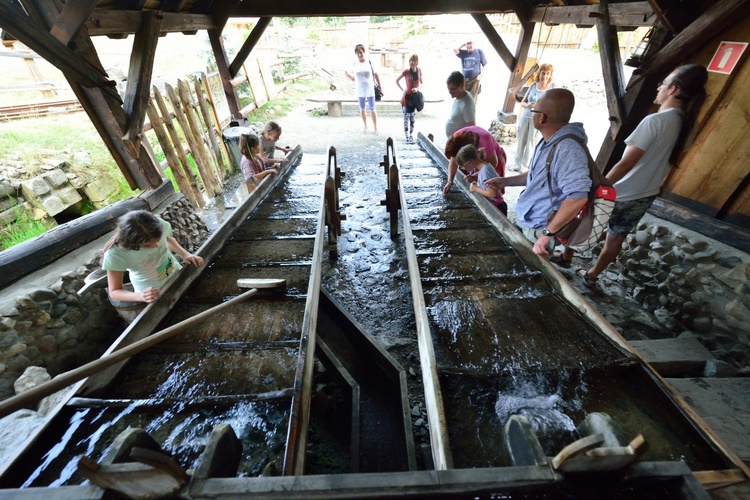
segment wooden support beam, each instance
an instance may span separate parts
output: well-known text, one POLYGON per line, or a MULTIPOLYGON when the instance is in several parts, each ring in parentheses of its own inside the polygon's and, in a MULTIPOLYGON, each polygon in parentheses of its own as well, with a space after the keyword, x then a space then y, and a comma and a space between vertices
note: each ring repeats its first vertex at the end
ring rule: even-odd
MULTIPOLYGON (((521 83, 523 77, 523 73, 526 63, 529 49, 532 42, 534 27, 533 23, 520 21, 522 30, 519 34, 515 58, 515 63, 510 77, 509 86, 510 91, 505 97, 502 110, 504 115, 513 115, 516 103, 515 94, 521 83)), ((510 123, 515 123, 515 118, 510 123)))
MULTIPOLYGON (((139 188, 145 190, 158 188, 162 183, 159 167, 149 147, 141 145, 139 157, 135 158, 122 141, 126 122, 125 114, 121 106, 122 102, 111 81, 112 85, 88 88, 71 79, 71 75, 65 74, 80 103, 86 111, 132 189, 139 188)), ((41 32, 51 37, 45 30, 54 25, 59 15, 59 7, 55 0, 24 0, 24 8, 41 32)), ((72 43, 75 48, 73 53, 80 60, 79 64, 102 74, 106 74, 100 62, 95 48, 84 26, 79 31, 72 43)), ((54 44, 59 44, 55 38, 54 44)))
POLYGON ((596 18, 596 23, 599 46, 599 51, 604 80, 604 86, 606 94, 610 125, 610 136, 615 137, 624 120, 625 115, 624 108, 621 98, 624 93, 624 75, 622 69, 622 64, 617 36, 617 29, 609 23, 609 0, 600 0, 599 14, 596 18))
POLYGON ((131 54, 126 91, 124 99, 123 109, 127 118, 127 124, 125 133, 122 139, 129 151, 136 158, 140 157, 138 153, 143 134, 143 124, 150 95, 150 88, 156 49, 159 37, 162 16, 159 11, 144 11, 142 14, 144 19, 140 29, 136 34, 131 54))
POLYGON ((231 81, 234 77, 230 74, 228 58, 223 43, 220 29, 208 30, 209 38, 217 65, 217 70, 221 79, 223 87, 230 113, 234 117, 240 117, 240 104, 239 97, 234 86, 232 85, 231 81))
POLYGON ((19 40, 56 67, 69 79, 85 87, 99 87, 117 97, 115 82, 107 79, 106 73, 99 71, 71 49, 64 45, 48 32, 45 27, 37 23, 20 9, 7 2, 0 2, 0 28, 11 33, 19 40))
POLYGON ((54 25, 50 30, 50 34, 63 44, 67 46, 79 32, 86 20, 88 16, 93 10, 98 0, 81 0, 76 2, 70 2, 64 5, 54 25))
MULTIPOLYGON (((573 24, 588 27, 594 26, 594 18, 590 15, 598 13, 599 6, 593 3, 592 5, 547 7, 537 7, 529 10, 529 22, 542 22, 553 25, 558 24, 573 24)), ((653 10, 648 1, 627 3, 614 3, 610 5, 609 19, 611 26, 626 27, 651 26, 657 19, 653 10)))
POLYGON ((479 26, 487 38, 490 43, 506 65, 507 68, 512 71, 516 60, 507 47, 498 33, 485 14, 472 14, 472 16, 479 26))
POLYGON ((261 17, 242 46, 229 66, 229 72, 232 78, 236 76, 242 66, 250 53, 262 36, 263 33, 270 23, 273 17, 261 17))
POLYGON ((385 15, 435 15, 453 13, 489 13, 512 12, 516 2, 511 0, 463 0, 459 2, 452 2, 442 1, 417 4, 400 0, 384 0, 362 4, 355 2, 330 1, 312 2, 308 0, 287 0, 283 2, 251 2, 247 1, 237 2, 215 2, 231 4, 227 7, 230 17, 285 17, 289 16, 300 17, 385 15))
POLYGON ((743 0, 719 0, 710 7, 706 12, 701 15, 684 30, 678 34, 654 56, 645 60, 634 72, 636 76, 630 80, 629 86, 638 82, 643 78, 666 68, 672 69, 696 50, 703 47, 704 43, 714 35, 744 18, 750 13, 750 2, 743 0))
MULTIPOLYGON (((141 28, 143 17, 139 11, 106 10, 96 8, 86 20, 86 27, 90 35, 94 36, 105 35, 127 35, 137 33, 141 28)), ((162 12, 163 19, 161 25, 161 34, 180 32, 184 33, 215 29, 216 25, 212 16, 197 14, 183 14, 162 12)))

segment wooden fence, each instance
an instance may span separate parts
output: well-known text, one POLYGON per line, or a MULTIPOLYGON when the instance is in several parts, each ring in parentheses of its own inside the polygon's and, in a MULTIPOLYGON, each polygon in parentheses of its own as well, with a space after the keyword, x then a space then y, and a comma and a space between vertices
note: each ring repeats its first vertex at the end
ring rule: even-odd
POLYGON ((221 131, 223 119, 217 112, 216 99, 211 93, 208 78, 203 72, 200 76, 189 81, 178 80, 176 86, 165 85, 166 99, 155 85, 152 90, 152 95, 147 110, 149 121, 144 130, 153 130, 180 191, 197 208, 204 207, 205 201, 202 192, 210 199, 223 190, 224 179, 235 170, 223 141, 221 131), (195 164, 195 172, 190 161, 190 157, 195 164))
MULTIPOLYGON (((144 131, 153 130, 165 157, 162 168, 169 165, 179 189, 196 208, 204 207, 205 203, 203 192, 208 199, 223 191, 223 185, 228 175, 234 172, 235 166, 223 140, 222 129, 232 120, 218 73, 203 74, 188 81, 179 80, 175 86, 164 85, 165 97, 157 87, 153 87, 150 103, 147 110, 149 121, 144 126, 144 131), (191 164, 190 157, 196 166, 194 170, 191 164)), ((278 86, 273 79, 270 68, 280 63, 257 59, 250 59, 243 66, 243 74, 230 82, 235 87, 247 82, 253 101, 240 110, 240 117, 245 117, 252 110, 260 107, 284 90, 288 81, 301 75, 287 75, 278 86)))

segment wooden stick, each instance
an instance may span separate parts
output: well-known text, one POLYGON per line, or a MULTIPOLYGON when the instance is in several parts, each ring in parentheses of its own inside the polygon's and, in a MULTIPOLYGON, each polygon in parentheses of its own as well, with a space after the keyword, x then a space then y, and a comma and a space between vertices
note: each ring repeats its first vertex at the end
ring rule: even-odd
POLYGON ((251 289, 232 299, 208 309, 194 316, 153 334, 117 351, 62 374, 47 382, 27 391, 0 402, 0 418, 40 400, 93 374, 103 370, 138 353, 147 349, 174 335, 186 327, 213 315, 230 306, 243 301, 258 293, 258 289, 251 289))

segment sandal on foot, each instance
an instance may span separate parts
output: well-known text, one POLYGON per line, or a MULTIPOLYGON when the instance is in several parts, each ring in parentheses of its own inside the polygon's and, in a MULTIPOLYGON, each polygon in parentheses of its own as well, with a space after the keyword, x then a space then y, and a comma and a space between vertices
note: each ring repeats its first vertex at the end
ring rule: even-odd
POLYGON ((598 278, 593 276, 589 275, 588 271, 582 267, 576 265, 575 271, 582 280, 585 286, 590 289, 595 290, 597 286, 598 278))
POLYGON ((565 259, 563 251, 555 250, 549 257, 549 261, 561 267, 566 267, 564 268, 570 267, 573 258, 569 259, 565 259))

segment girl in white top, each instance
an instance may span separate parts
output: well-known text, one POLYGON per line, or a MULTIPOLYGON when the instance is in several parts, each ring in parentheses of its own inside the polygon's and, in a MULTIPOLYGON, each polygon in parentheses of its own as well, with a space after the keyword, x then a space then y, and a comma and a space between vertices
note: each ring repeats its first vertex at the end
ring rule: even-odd
POLYGON ((375 104, 374 83, 377 83, 380 88, 382 94, 382 86, 380 82, 379 75, 375 72, 371 62, 365 59, 365 47, 361 44, 356 44, 354 51, 358 59, 352 66, 351 73, 345 71, 346 77, 355 82, 355 89, 358 99, 361 116, 364 126, 363 134, 368 132, 365 105, 369 109, 375 135, 378 135, 377 122, 377 113, 375 109, 375 104))

